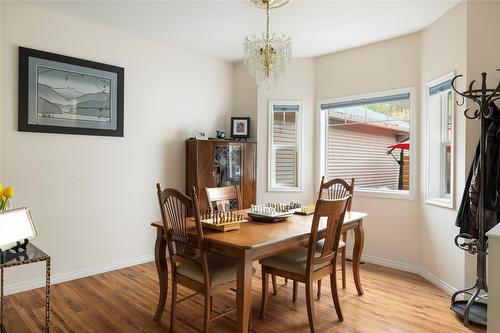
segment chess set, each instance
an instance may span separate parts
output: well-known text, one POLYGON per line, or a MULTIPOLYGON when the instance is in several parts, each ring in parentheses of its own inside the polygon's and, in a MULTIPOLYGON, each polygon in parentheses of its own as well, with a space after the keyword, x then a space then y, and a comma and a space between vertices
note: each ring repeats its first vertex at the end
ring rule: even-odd
POLYGON ((240 212, 236 211, 232 211, 220 212, 208 210, 201 214, 201 220, 202 226, 207 228, 224 232, 234 230, 239 230, 241 222, 248 222, 244 214, 240 212))
POLYGON ((315 204, 310 204, 312 205, 302 206, 299 210, 295 211, 295 214, 300 215, 310 215, 314 214, 315 208, 315 204))
POLYGON ((302 204, 292 202, 288 204, 282 203, 269 203, 257 205, 252 205, 248 216, 252 217, 252 219, 257 220, 269 222, 277 222, 285 219, 293 215, 295 211, 300 210, 302 204))

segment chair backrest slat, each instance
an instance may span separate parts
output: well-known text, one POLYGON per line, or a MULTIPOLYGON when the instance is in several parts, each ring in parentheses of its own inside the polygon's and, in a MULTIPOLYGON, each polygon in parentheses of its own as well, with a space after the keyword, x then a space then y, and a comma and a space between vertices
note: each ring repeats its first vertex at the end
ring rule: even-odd
POLYGON ((329 261, 333 262, 336 258, 343 223, 346 210, 351 200, 351 196, 347 195, 346 197, 338 199, 318 199, 316 203, 309 243, 307 270, 309 272, 313 271, 315 266, 323 263, 329 261), (316 251, 316 242, 323 237, 319 237, 319 230, 324 228, 325 230, 324 243, 322 251, 319 255, 316 251), (326 226, 323 225, 326 221, 326 226))
MULTIPOLYGON (((354 194, 354 185, 355 179, 351 177, 351 182, 350 184, 346 181, 340 178, 335 178, 330 180, 326 182, 325 181, 324 177, 322 177, 319 193, 319 199, 323 198, 326 199, 341 199, 347 197, 349 194, 352 198, 354 194)), ((351 199, 347 208, 350 212, 352 203, 352 199, 351 199)))
POLYGON ((205 188, 207 196, 208 204, 209 209, 213 211, 217 210, 220 211, 225 211, 233 209, 241 209, 241 200, 239 188, 238 186, 225 186, 227 187, 209 188, 205 188), (236 207, 231 207, 232 202, 236 203, 236 207))

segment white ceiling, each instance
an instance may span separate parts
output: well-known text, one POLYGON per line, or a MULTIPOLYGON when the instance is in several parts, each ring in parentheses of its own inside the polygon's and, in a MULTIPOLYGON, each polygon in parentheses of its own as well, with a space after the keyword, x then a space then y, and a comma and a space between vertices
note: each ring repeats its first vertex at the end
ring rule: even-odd
MULTIPOLYGON (((163 42, 196 52, 231 61, 242 59, 242 44, 246 35, 263 31, 265 26, 265 11, 250 6, 243 0, 209 1, 185 1, 36 1, 31 4, 54 11, 77 17, 103 25, 141 35, 147 38, 163 42)), ((415 32, 427 26, 455 5, 459 1, 409 1, 405 0, 393 1, 342 1, 292 0, 285 6, 271 11, 271 30, 278 32, 286 32, 292 39, 294 57, 306 57, 317 56, 415 32)))

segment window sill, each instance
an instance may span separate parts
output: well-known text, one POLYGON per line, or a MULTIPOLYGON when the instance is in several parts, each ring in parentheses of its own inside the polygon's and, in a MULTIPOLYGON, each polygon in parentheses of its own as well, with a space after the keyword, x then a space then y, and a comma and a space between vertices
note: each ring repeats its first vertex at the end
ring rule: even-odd
POLYGON ((428 198, 426 201, 427 204, 434 205, 446 208, 453 209, 453 204, 451 200, 452 199, 438 198, 428 198))
POLYGON ((268 187, 268 192, 302 192, 302 189, 298 187, 285 187, 281 188, 277 187, 270 187, 269 189, 268 187))
POLYGON ((409 191, 399 190, 390 191, 386 190, 377 190, 359 189, 355 189, 354 194, 364 197, 385 198, 389 199, 408 200, 415 200, 413 192, 409 191))

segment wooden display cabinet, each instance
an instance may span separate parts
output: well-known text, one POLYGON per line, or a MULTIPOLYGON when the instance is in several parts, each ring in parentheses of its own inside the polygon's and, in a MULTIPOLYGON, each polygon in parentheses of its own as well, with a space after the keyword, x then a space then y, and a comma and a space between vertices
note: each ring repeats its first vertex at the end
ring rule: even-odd
POLYGON ((188 139, 186 142, 186 194, 190 195, 192 186, 196 187, 199 200, 199 208, 202 213, 208 209, 207 198, 204 188, 209 187, 219 187, 237 185, 240 187, 241 197, 241 208, 249 208, 256 200, 256 142, 242 141, 220 140, 216 139, 204 140, 188 139))

